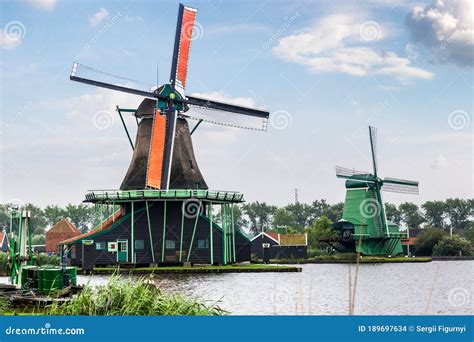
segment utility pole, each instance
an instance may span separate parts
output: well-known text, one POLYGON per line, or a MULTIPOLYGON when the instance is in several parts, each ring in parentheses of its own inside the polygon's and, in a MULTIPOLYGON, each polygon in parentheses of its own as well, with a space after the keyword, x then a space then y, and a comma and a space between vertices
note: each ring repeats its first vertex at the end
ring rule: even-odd
POLYGON ((295 204, 299 203, 298 202, 298 190, 299 189, 295 188, 295 204))

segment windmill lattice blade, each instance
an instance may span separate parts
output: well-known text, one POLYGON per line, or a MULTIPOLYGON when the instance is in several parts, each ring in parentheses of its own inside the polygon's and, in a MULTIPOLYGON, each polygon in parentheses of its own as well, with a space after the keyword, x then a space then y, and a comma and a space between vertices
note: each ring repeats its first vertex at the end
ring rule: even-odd
POLYGON ((150 90, 153 86, 153 85, 143 82, 122 77, 98 70, 85 65, 74 62, 70 78, 71 80, 96 86, 100 87, 124 92, 146 97, 153 98, 159 97, 150 90))
POLYGON ((410 194, 419 194, 419 187, 418 189, 419 182, 415 181, 387 177, 383 181, 383 185, 382 190, 392 192, 410 194))
POLYGON ((369 132, 371 148, 372 158, 373 163, 374 175, 378 176, 377 175, 377 130, 375 127, 369 126, 369 132))
POLYGON ((398 193, 419 195, 419 189, 417 185, 397 184, 385 183, 382 187, 382 191, 398 193))
POLYGON ((366 171, 359 171, 352 169, 347 168, 339 166, 336 166, 336 176, 339 178, 348 178, 357 174, 366 175, 370 173, 366 171))
POLYGON ((239 105, 235 104, 222 102, 210 99, 193 96, 187 96, 186 103, 203 109, 212 110, 217 110, 250 116, 253 116, 268 119, 269 115, 268 111, 258 109, 239 105))
POLYGON ((187 118, 195 120, 202 121, 214 124, 245 129, 265 131, 267 130, 267 118, 265 118, 254 116, 241 115, 240 113, 236 113, 220 110, 197 106, 189 105, 189 110, 180 114, 187 118))
POLYGON ((186 85, 187 73, 190 48, 193 37, 193 32, 197 14, 197 9, 196 9, 180 4, 179 8, 175 39, 175 41, 170 78, 171 85, 183 96, 186 85))

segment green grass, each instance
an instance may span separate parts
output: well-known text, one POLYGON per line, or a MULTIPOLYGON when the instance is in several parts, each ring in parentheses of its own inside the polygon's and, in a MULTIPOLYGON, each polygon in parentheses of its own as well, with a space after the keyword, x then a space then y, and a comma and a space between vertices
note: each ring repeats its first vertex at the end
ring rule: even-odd
MULTIPOLYGON (((272 260, 272 262, 284 264, 297 264, 320 263, 355 263, 357 259, 356 254, 350 253, 345 254, 329 255, 311 257, 306 259, 284 260, 272 260)), ((360 263, 407 263, 428 262, 432 261, 431 257, 424 257, 408 258, 403 256, 395 257, 373 256, 362 256, 360 259, 360 263)))
MULTIPOLYGON (((238 265, 216 266, 205 265, 193 266, 175 266, 153 267, 139 267, 133 268, 123 267, 119 269, 112 267, 97 267, 91 272, 94 274, 111 274, 117 272, 125 274, 150 274, 154 273, 159 274, 164 274, 171 273, 175 274, 198 273, 233 273, 256 272, 298 272, 302 270, 298 267, 293 266, 277 265, 251 264, 247 265, 238 265)), ((83 270, 78 269, 78 273, 83 270)))
MULTIPOLYGON (((400 256, 402 257, 394 257, 372 256, 362 256, 360 259, 360 263, 402 263, 425 262, 430 262, 431 258, 427 257, 423 257, 411 258, 400 256)), ((343 257, 336 255, 334 256, 322 256, 309 259, 308 262, 313 263, 317 263, 332 262, 339 263, 337 262, 343 263, 356 262, 356 257, 350 256, 352 257, 343 257)))

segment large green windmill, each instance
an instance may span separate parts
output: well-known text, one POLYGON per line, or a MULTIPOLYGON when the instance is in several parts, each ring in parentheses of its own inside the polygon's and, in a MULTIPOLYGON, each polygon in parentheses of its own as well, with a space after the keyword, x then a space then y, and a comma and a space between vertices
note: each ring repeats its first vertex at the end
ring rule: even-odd
POLYGON ((369 132, 373 169, 373 173, 355 170, 336 166, 336 177, 345 179, 346 194, 342 219, 334 224, 334 228, 339 232, 339 242, 348 250, 354 250, 366 255, 395 255, 403 252, 400 239, 406 235, 401 233, 397 225, 387 220, 384 204, 382 198, 381 191, 385 191, 408 194, 418 194, 418 182, 392 178, 382 178, 378 176, 376 151, 376 127, 369 127, 369 132))

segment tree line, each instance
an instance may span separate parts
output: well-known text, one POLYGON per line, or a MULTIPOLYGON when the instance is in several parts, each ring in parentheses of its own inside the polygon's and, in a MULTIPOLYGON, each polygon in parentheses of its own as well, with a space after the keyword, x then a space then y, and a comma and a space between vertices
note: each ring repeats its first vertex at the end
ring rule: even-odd
MULTIPOLYGON (((310 203, 297 202, 280 207, 264 202, 250 202, 234 207, 234 216, 237 226, 253 235, 282 226, 286 227, 290 233, 302 233, 318 227, 316 235, 312 234, 311 239, 316 238, 322 234, 325 237, 332 235, 331 224, 341 219, 344 207, 343 203, 329 204, 324 198, 310 203)), ((451 198, 444 201, 428 201, 419 206, 411 202, 407 202, 397 205, 386 202, 385 207, 388 220, 400 225, 412 228, 432 227, 443 230, 448 228, 461 229, 469 228, 474 212, 474 199, 467 199, 451 198)), ((37 243, 44 240, 44 234, 46 230, 65 217, 82 232, 86 232, 97 225, 112 213, 88 204, 69 204, 65 206, 48 205, 44 208, 28 203, 23 208, 32 212, 31 226, 33 236, 39 236, 35 239, 37 243)), ((9 204, 2 204, 0 212, 0 229, 6 229, 9 225, 9 204)), ((220 213, 215 213, 218 221, 220 213)))
MULTIPOLYGON (((33 244, 44 244, 45 231, 61 220, 66 218, 83 233, 84 233, 96 226, 110 214, 92 205, 82 204, 69 204, 63 207, 56 205, 48 205, 42 208, 31 203, 27 203, 21 209, 31 211, 30 225, 33 244)), ((0 207, 0 230, 7 230, 10 224, 9 211, 13 204, 2 204, 0 207)))
MULTIPOLYGON (((322 199, 309 203, 294 203, 279 207, 262 202, 253 202, 244 204, 239 211, 239 224, 249 229, 252 234, 257 234, 263 231, 275 229, 279 226, 284 226, 295 232, 302 232, 320 218, 324 216, 334 223, 342 218, 344 203, 330 204, 322 199)), ((458 229, 467 229, 474 214, 474 199, 467 199, 451 198, 444 201, 428 201, 419 206, 408 201, 397 206, 391 203, 385 203, 385 209, 388 220, 400 225, 411 228, 433 227, 443 229, 453 228, 458 229)))

